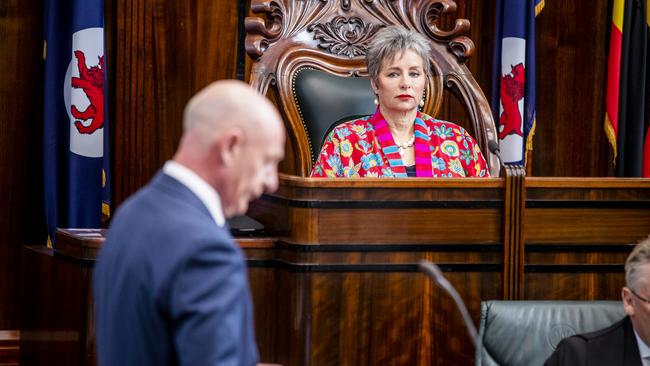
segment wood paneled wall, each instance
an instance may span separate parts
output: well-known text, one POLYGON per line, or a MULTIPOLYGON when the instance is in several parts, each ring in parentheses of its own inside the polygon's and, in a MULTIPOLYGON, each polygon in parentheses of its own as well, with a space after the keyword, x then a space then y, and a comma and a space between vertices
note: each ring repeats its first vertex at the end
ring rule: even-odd
MULTIPOLYGON (((490 102, 492 79, 492 62, 493 56, 496 7, 497 0, 486 0, 482 1, 472 0, 457 1, 457 11, 455 15, 443 17, 443 29, 452 29, 456 18, 464 18, 469 20, 471 24, 469 36, 474 43, 475 47, 474 55, 468 60, 467 65, 490 102)), ((455 122, 463 126, 474 135, 469 119, 463 108, 462 104, 453 96, 448 93, 445 97, 439 118, 455 122)))
POLYGON ((0 247, 0 329, 18 329, 18 300, 21 291, 19 274, 20 252, 20 245, 38 242, 42 243, 45 235, 43 207, 42 170, 42 79, 43 69, 42 6, 41 1, 2 0, 0 5, 0 233, 2 240, 0 247))
POLYGON ((194 93, 211 82, 220 79, 235 78, 237 49, 237 1, 225 0, 216 1, 205 0, 172 1, 158 0, 107 0, 106 5, 112 17, 106 23, 115 28, 115 32, 107 36, 111 46, 107 53, 114 70, 114 84, 113 153, 113 201, 119 203, 149 180, 165 161, 173 155, 182 131, 182 115, 185 104, 194 93))
POLYGON ((605 176, 613 174, 613 158, 604 132, 605 96, 609 32, 611 24, 611 1, 582 1, 547 1, 544 11, 538 16, 536 25, 537 29, 537 126, 533 154, 533 176, 605 176))

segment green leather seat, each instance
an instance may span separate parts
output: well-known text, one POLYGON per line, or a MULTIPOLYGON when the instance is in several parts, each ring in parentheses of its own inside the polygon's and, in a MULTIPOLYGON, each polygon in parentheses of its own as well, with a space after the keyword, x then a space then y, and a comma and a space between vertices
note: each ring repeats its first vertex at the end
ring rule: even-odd
POLYGON ((529 366, 542 365, 563 338, 576 334, 591 332, 611 325, 626 315, 621 301, 489 301, 481 303, 481 316, 476 354, 476 366, 529 366))

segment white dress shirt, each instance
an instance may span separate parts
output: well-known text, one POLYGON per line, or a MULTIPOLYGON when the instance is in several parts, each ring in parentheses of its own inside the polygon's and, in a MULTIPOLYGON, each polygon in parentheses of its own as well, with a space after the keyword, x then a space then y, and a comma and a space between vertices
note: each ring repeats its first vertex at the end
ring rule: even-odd
POLYGON ((208 210, 218 226, 223 227, 225 223, 225 217, 223 212, 219 195, 210 185, 193 171, 186 167, 174 161, 171 160, 166 162, 162 169, 163 173, 177 180, 195 194, 208 210))
POLYGON ((639 353, 642 361, 642 365, 645 366, 650 366, 650 346, 648 346, 639 336, 635 329, 634 333, 636 337, 637 343, 639 349, 639 353))

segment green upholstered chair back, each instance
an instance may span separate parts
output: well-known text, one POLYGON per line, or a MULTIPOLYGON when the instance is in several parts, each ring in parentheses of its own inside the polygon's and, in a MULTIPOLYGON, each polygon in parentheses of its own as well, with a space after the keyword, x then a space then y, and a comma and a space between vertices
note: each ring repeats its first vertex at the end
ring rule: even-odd
POLYGON ((305 68, 296 73, 294 83, 294 95, 309 141, 312 158, 314 164, 327 133, 334 127, 345 120, 349 120, 356 116, 370 115, 375 112, 374 98, 369 79, 365 77, 342 77, 318 70, 305 68))
POLYGON ((476 354, 476 366, 534 366, 543 364, 563 338, 576 334, 586 333, 607 327, 625 316, 622 301, 489 301, 481 303, 481 316, 476 354))

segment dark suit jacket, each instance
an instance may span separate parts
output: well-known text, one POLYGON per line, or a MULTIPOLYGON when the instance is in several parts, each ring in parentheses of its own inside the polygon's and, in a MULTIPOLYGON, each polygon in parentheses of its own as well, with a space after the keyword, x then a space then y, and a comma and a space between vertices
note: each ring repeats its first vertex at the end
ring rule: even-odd
POLYGON ((258 359, 253 329, 252 308, 243 254, 226 229, 218 227, 202 202, 187 188, 175 179, 159 172, 150 183, 125 202, 115 214, 105 243, 97 259, 94 275, 95 318, 99 364, 103 366, 114 365, 254 365, 258 359))
POLYGON ((572 366, 611 366, 615 365, 619 366, 642 366, 636 339, 629 316, 625 318, 609 327, 595 332, 581 335, 576 335, 566 338, 560 342, 557 348, 546 362, 545 366, 559 366, 563 365, 572 366))

